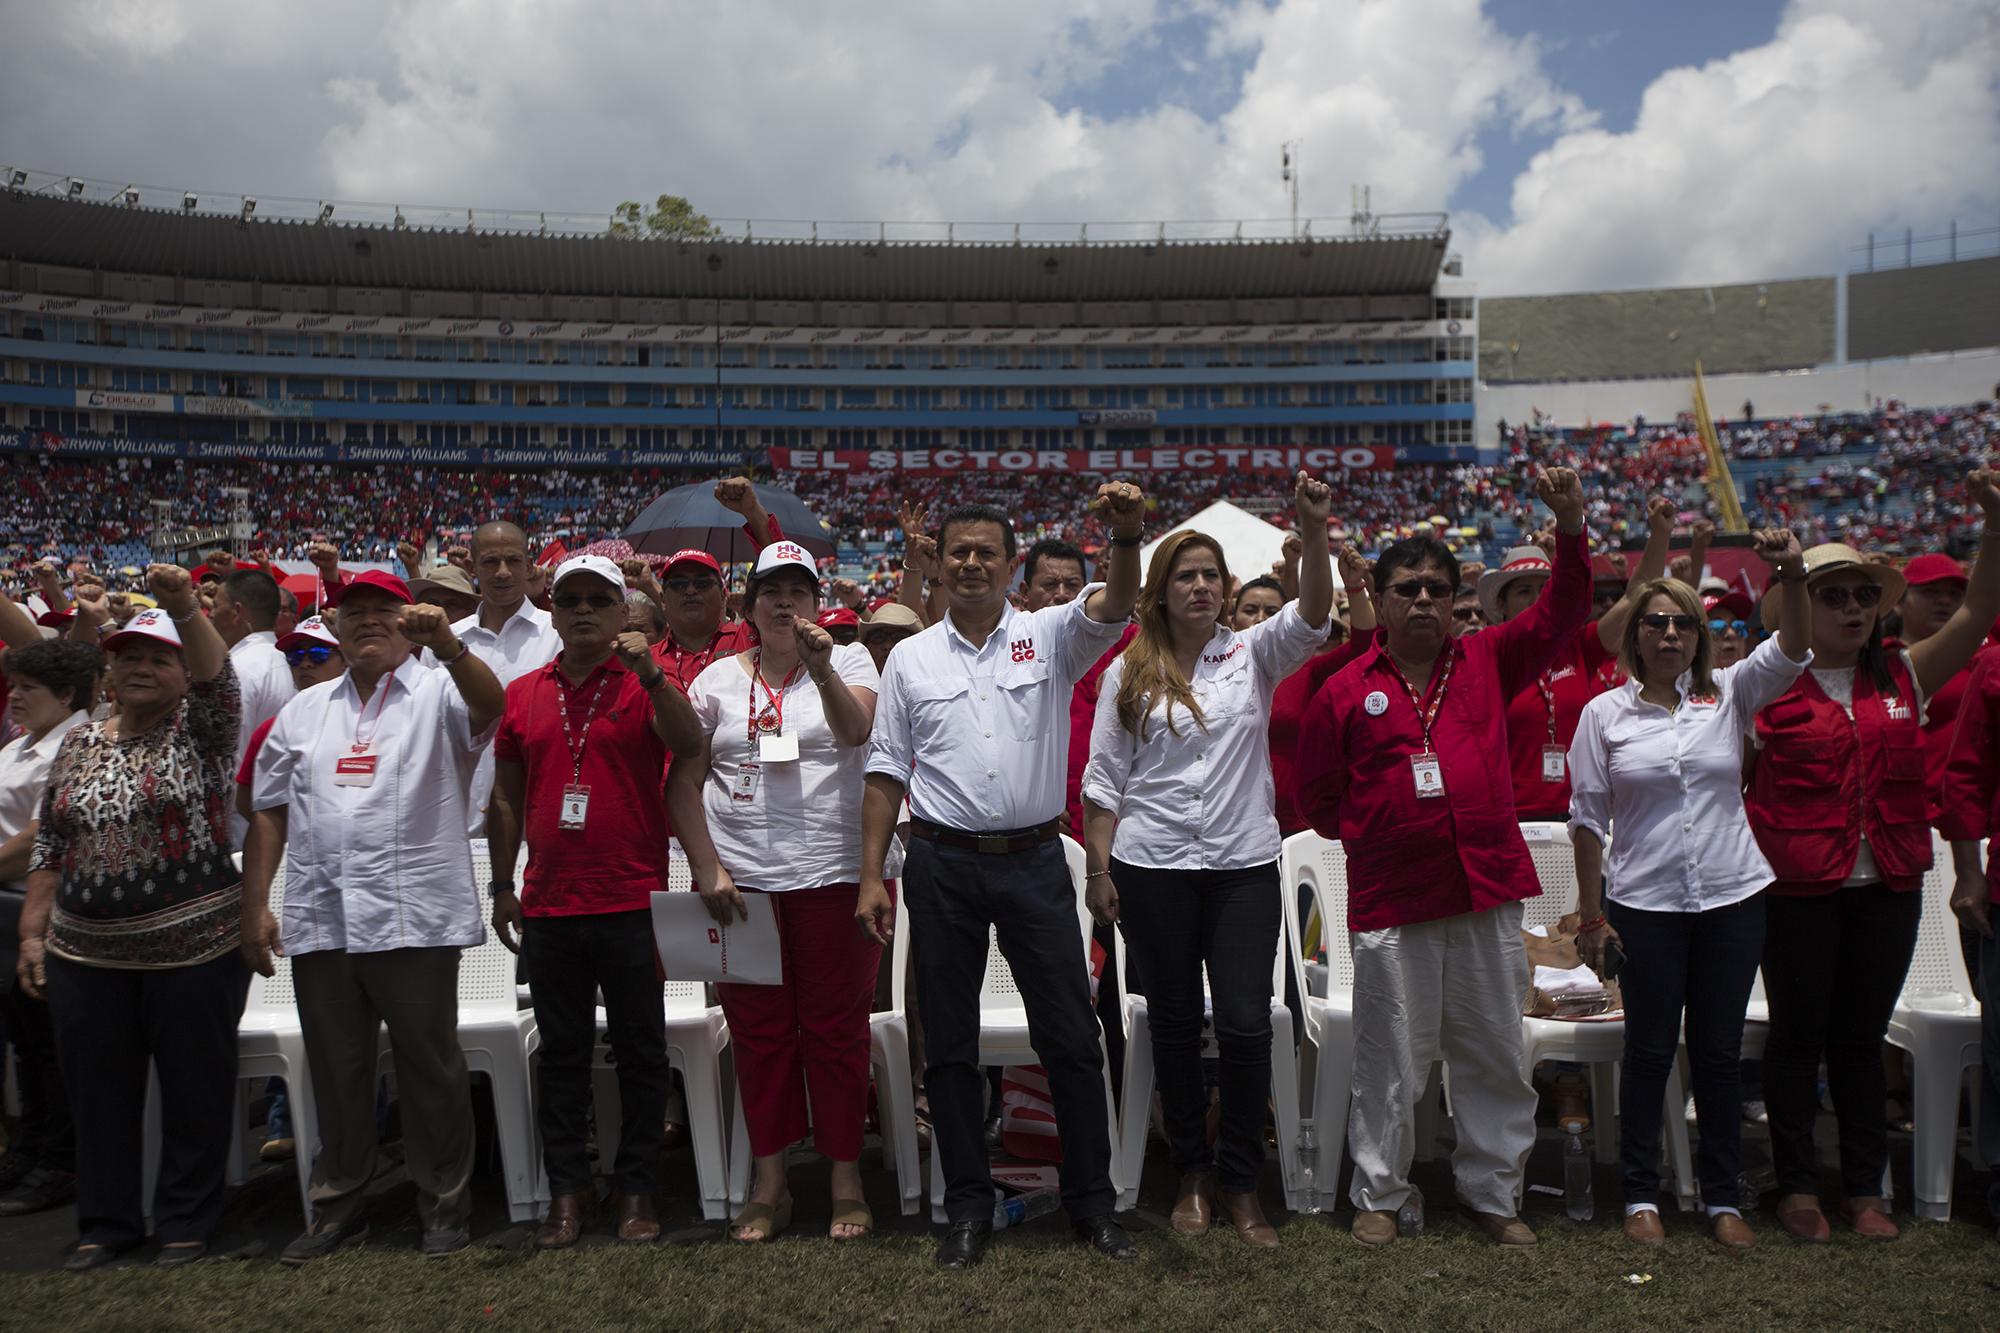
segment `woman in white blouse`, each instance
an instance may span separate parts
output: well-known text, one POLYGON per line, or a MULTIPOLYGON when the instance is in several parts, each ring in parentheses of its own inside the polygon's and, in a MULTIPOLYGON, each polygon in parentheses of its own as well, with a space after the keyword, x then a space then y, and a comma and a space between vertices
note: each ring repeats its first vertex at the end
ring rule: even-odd
POLYGON ((1138 634, 1103 676, 1083 783, 1089 908, 1100 923, 1120 923, 1148 1001, 1157 1080, 1180 1189, 1171 1220, 1184 1235, 1206 1231, 1220 1198, 1239 1237, 1260 1248, 1278 1245, 1256 1197, 1271 1067, 1269 1008, 1281 904, 1276 862, 1281 844, 1268 749, 1269 710, 1276 685, 1316 653, 1328 634, 1333 585, 1327 533, 1330 488, 1301 471, 1293 499, 1304 544, 1297 602, 1242 632, 1219 625, 1231 580, 1215 539, 1196 532, 1174 533, 1155 550, 1137 605, 1138 634), (1213 1151, 1205 1140, 1206 1100, 1200 1058, 1206 962, 1220 1057, 1221 1132, 1213 1151))
POLYGON ((873 1230, 858 1171, 868 1088, 869 1017, 881 949, 852 926, 860 869, 860 807, 879 676, 866 648, 837 645, 815 624, 820 584, 808 554, 793 542, 765 546, 746 587, 744 606, 757 646, 707 667, 688 694, 708 741, 700 753, 674 756, 668 779, 669 819, 687 854, 696 887, 723 925, 748 915, 743 892, 771 894, 782 948, 783 981, 776 985, 722 984, 717 989, 728 1023, 754 1165, 750 1198, 730 1229, 736 1241, 764 1242, 788 1226, 793 1204, 785 1169, 786 1149, 811 1131, 817 1150, 831 1162, 832 1239, 855 1239, 873 1230))
POLYGON ((1700 1134, 1698 1174, 1715 1241, 1731 1249, 1750 1249, 1755 1240, 1739 1209, 1739 1056, 1745 1009, 1763 950, 1766 888, 1774 876, 1750 829, 1741 791, 1745 737, 1757 712, 1791 686, 1810 659, 1810 617, 1800 545, 1789 530, 1757 533, 1757 551, 1773 566, 1782 589, 1779 632, 1735 666, 1714 669, 1714 645, 1698 594, 1677 580, 1657 580, 1640 591, 1640 613, 1625 631, 1620 657, 1631 680, 1587 703, 1569 754, 1580 923, 1578 941, 1584 960, 1600 970, 1621 956, 1626 1035, 1622 1067, 1620 1137, 1626 1199, 1624 1234, 1635 1242, 1657 1245, 1665 1239, 1658 1210, 1660 1129, 1665 1082, 1685 1027, 1700 1134), (1605 844, 1611 848, 1606 889, 1605 844))

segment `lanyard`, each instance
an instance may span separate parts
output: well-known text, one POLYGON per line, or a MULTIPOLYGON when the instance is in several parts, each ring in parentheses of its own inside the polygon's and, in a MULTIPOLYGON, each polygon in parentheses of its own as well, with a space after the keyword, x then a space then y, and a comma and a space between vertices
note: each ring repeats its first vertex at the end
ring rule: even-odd
POLYGON ((1403 674, 1399 665, 1385 651, 1384 656, 1390 663, 1417 713, 1421 729, 1423 754, 1434 754, 1431 742, 1432 730, 1446 693, 1453 662, 1453 653, 1447 644, 1444 660, 1427 709, 1415 688, 1403 674))
POLYGON ((581 764, 589 732, 597 714, 597 706, 603 689, 611 673, 606 669, 600 669, 598 683, 589 700, 581 729, 572 740, 570 717, 571 689, 558 664, 554 668, 561 698, 559 711, 561 716, 566 749, 572 761, 572 784, 580 782, 581 764))
POLYGON ((386 706, 386 695, 394 679, 393 673, 385 675, 378 680, 375 697, 371 702, 377 703, 375 726, 370 728, 364 737, 361 727, 367 716, 367 703, 363 703, 356 720, 352 749, 355 754, 363 753, 372 743, 372 738, 381 723, 382 714, 386 706))
POLYGON ((784 701, 801 668, 796 663, 774 695, 761 673, 761 647, 753 651, 749 701, 748 735, 754 749, 760 732, 776 735, 782 735, 784 701), (755 706, 758 685, 763 686, 767 703, 761 711, 755 706))
POLYGON ((1551 672, 1545 671, 1537 678, 1537 687, 1544 702, 1547 716, 1548 739, 1551 746, 1557 742, 1556 712, 1551 672))

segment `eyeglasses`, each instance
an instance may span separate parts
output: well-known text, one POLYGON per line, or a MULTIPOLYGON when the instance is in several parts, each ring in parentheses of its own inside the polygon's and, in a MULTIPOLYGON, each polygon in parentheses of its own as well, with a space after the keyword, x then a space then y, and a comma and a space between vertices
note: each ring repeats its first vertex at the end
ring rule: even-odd
POLYGON ((1389 585, 1388 590, 1403 599, 1413 601, 1421 594, 1427 594, 1434 600, 1441 601, 1451 596, 1455 590, 1451 585, 1439 579, 1411 579, 1389 585))
POLYGON ((873 646, 886 644, 892 645, 910 636, 911 631, 897 630, 878 630, 867 633, 861 640, 864 645, 873 646))
POLYGON ((1732 632, 1739 636, 1747 636, 1749 626, 1742 620, 1733 620, 1713 619, 1708 622, 1711 632, 1717 634, 1732 632))
POLYGON ((1452 614, 1455 621, 1468 622, 1480 616, 1480 609, 1472 606, 1454 607, 1452 614))
POLYGON ((284 655, 289 665, 296 667, 309 664, 315 666, 321 665, 327 662, 335 650, 328 645, 305 645, 286 650, 284 655))
POLYGON ((576 594, 556 595, 551 600, 556 608, 568 611, 575 610, 582 606, 586 606, 592 611, 602 611, 622 604, 622 599, 614 596, 602 594, 586 596, 576 594))
POLYGON ((1845 610, 1851 603, 1856 607, 1864 610, 1876 607, 1881 600, 1882 590, 1880 584, 1868 583, 1859 585, 1833 584, 1823 584, 1814 590, 1814 595, 1821 605, 1836 611, 1845 610))
POLYGON ((711 576, 670 578, 661 585, 666 591, 679 595, 685 595, 710 592, 720 586, 719 580, 711 576))
POLYGON ((1691 615, 1653 612, 1643 615, 1639 618, 1643 625, 1657 631, 1664 631, 1671 627, 1684 633, 1693 631, 1699 623, 1698 618, 1691 615))

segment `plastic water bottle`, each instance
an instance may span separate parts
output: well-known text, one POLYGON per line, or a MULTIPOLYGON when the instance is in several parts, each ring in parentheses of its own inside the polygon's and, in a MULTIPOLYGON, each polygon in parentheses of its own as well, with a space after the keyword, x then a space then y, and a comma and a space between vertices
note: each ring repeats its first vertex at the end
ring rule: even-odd
POLYGON ((1398 1233, 1401 1237, 1408 1238, 1421 1235, 1424 1227, 1424 1214, 1425 1200, 1420 1188, 1412 1181, 1406 1199, 1397 1212, 1398 1233))
POLYGON ((1318 1157, 1318 1143, 1313 1119, 1305 1118, 1300 1121, 1296 1143, 1299 1166, 1301 1210, 1306 1216, 1319 1216, 1322 1212, 1321 1196, 1316 1176, 1318 1157))
POLYGON ((1021 1224, 1056 1211, 1061 1205, 1059 1190, 1051 1187, 1043 1187, 1018 1195, 996 1199, 992 1225, 996 1231, 1021 1224))
POLYGON ((1580 1132, 1571 1131, 1564 1152, 1564 1196, 1568 1215, 1572 1221, 1583 1222, 1591 1220, 1594 1210, 1591 1162, 1583 1147, 1580 1132))

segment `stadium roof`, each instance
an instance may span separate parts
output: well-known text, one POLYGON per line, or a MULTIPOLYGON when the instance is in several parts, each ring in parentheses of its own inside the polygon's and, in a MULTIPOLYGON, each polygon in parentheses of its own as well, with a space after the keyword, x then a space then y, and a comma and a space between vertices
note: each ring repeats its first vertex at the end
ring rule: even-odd
POLYGON ((1442 219, 1402 234, 1233 240, 901 241, 724 238, 643 241, 597 236, 260 220, 84 200, 13 190, 0 192, 0 255, 21 262, 207 280, 428 290, 711 299, 1070 302, 1169 299, 1246 299, 1429 292, 1445 259, 1450 234, 1442 219))

